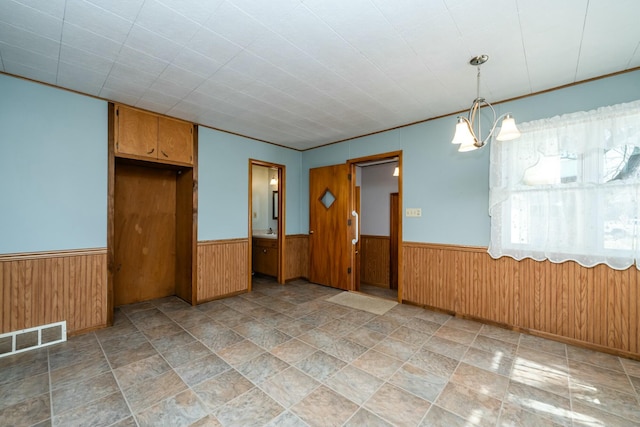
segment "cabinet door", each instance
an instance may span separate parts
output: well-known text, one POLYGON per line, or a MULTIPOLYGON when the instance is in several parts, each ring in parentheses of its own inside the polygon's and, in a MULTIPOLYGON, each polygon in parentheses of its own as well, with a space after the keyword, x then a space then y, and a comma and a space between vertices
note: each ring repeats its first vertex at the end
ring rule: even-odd
POLYGON ((193 124, 163 117, 159 117, 158 150, 158 159, 169 161, 173 161, 182 163, 193 164, 193 124))
POLYGON ((153 158, 157 158, 158 120, 156 116, 134 109, 123 106, 117 106, 118 133, 115 144, 115 154, 126 154, 153 158))
POLYGON ((254 243, 252 251, 252 268, 254 272, 272 276, 277 276, 277 248, 269 247, 272 245, 265 245, 259 240, 258 243, 254 243))

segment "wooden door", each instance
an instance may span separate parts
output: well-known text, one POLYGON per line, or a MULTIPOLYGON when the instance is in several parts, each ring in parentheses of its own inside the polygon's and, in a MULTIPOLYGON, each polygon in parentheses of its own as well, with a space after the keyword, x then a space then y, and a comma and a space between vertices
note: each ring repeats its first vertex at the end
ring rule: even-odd
POLYGON ((389 250, 390 258, 390 289, 398 289, 398 258, 399 236, 399 216, 400 212, 399 203, 399 193, 390 193, 390 246, 389 250))
POLYGON ((353 290, 352 260, 354 251, 352 241, 354 234, 353 219, 351 215, 352 207, 349 176, 350 170, 350 165, 343 164, 311 169, 309 177, 310 211, 309 266, 309 278, 311 282, 347 290, 353 290))
POLYGON ((170 170, 117 163, 115 177, 114 223, 115 231, 114 240, 114 305, 118 306, 168 296, 175 294, 176 258, 176 171, 170 170))
POLYGON ((159 117, 158 128, 158 158, 162 160, 170 161, 188 164, 193 164, 193 125, 190 123, 171 119, 164 117, 159 117))
POLYGON ((157 158, 158 117, 141 111, 123 106, 118 106, 116 111, 117 117, 117 129, 115 154, 126 154, 145 157, 157 158))

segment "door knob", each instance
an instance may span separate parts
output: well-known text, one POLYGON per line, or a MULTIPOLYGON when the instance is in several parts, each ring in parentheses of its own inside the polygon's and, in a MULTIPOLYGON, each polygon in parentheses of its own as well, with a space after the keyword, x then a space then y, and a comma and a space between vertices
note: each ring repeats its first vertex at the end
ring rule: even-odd
POLYGON ((312 230, 310 230, 309 234, 314 234, 314 231, 312 230))

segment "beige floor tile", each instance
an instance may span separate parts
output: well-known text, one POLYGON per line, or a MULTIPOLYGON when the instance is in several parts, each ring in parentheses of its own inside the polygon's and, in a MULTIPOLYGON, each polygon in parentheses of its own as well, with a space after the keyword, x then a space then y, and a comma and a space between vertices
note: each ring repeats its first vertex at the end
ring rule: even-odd
POLYGON ((436 405, 432 405, 420 425, 422 427, 468 427, 474 424, 470 421, 468 421, 436 405))
POLYGON ((420 343, 412 343, 396 339, 391 337, 387 337, 376 345, 373 349, 387 355, 402 361, 405 361, 412 357, 418 350, 421 346, 420 343))
POLYGON ((191 425, 199 420, 203 419, 207 416, 207 412, 193 391, 189 390, 185 390, 179 394, 163 401, 136 414, 136 417, 139 427, 172 426, 187 426, 191 425))
POLYGON ((462 360, 464 362, 500 375, 509 376, 511 372, 513 364, 513 359, 500 354, 494 354, 471 347, 468 350, 462 360))
POLYGON ((293 364, 307 357, 316 351, 316 348, 297 339, 292 339, 271 349, 271 353, 283 360, 291 364, 293 364))
POLYGON ((168 349, 161 354, 167 362, 174 368, 184 365, 212 354, 212 351, 199 341, 194 341, 188 344, 168 349))
POLYGON ((595 386, 578 383, 571 380, 570 388, 571 390, 571 402, 589 406, 596 409, 614 414, 632 421, 640 425, 640 408, 638 402, 638 397, 636 393, 627 393, 614 389, 602 386, 595 386))
POLYGON ((214 354, 211 354, 204 357, 180 366, 175 369, 175 371, 187 385, 191 387, 217 375, 231 368, 224 360, 214 354))
POLYGON ((228 363, 233 366, 237 366, 250 360, 264 352, 265 350, 249 340, 246 339, 223 349, 216 353, 228 363))
POLYGON ((565 397, 524 384, 511 381, 504 400, 538 416, 544 417, 562 425, 570 426, 572 422, 572 416, 571 405, 568 397, 565 397))
POLYGON ((318 351, 294 364, 297 368, 319 381, 324 381, 345 366, 347 363, 322 351, 318 351))
POLYGON ((297 403, 312 391, 320 385, 320 383, 296 368, 291 367, 269 378, 260 385, 260 388, 280 404, 286 408, 288 408, 297 403))
POLYGON ((451 378, 451 382, 464 386, 478 392, 492 397, 499 400, 502 400, 509 384, 509 379, 505 377, 465 363, 460 363, 451 378))
POLYGON ((554 427, 563 425, 557 423, 546 417, 544 413, 540 413, 536 414, 528 411, 514 403, 504 402, 500 413, 499 426, 526 427, 534 426, 539 427, 554 427))
POLYGON ((54 414, 53 422, 53 426, 61 426, 82 425, 99 427, 100 426, 108 426, 126 418, 130 416, 131 413, 123 397, 121 392, 117 392, 74 409, 58 414, 54 414))
POLYGON ((567 354, 566 345, 559 342, 546 339, 539 337, 533 335, 521 334, 519 345, 522 346, 549 353, 552 353, 565 358, 567 354))
POLYGON ((265 380, 289 367, 289 364, 269 353, 263 353, 258 356, 238 366, 237 370, 255 384, 259 384, 265 380))
POLYGON ((442 338, 462 344, 467 346, 471 344, 475 338, 477 334, 476 332, 471 332, 461 329, 451 327, 444 325, 437 330, 434 334, 435 338, 436 337, 442 338))
POLYGON ((399 388, 387 383, 382 386, 364 405, 365 408, 396 426, 413 426, 418 425, 426 413, 430 406, 429 402, 399 388))
POLYGON ((433 403, 447 384, 447 379, 426 371, 410 364, 406 363, 389 379, 389 383, 393 384, 420 397, 433 403))
POLYGON ((0 410, 0 419, 3 424, 9 426, 30 426, 47 420, 51 417, 50 402, 50 397, 48 392, 40 395, 28 398, 12 405, 7 406, 0 410))
POLYGON ((619 357, 612 355, 588 349, 581 348, 573 346, 567 346, 567 355, 568 359, 584 363, 595 365, 602 368, 619 371, 625 371, 619 357))
POLYGON ((420 349, 408 362, 417 367, 441 377, 448 379, 453 373, 460 362, 459 361, 424 348, 420 349))
POLYGON ((360 427, 364 426, 371 427, 393 427, 393 425, 386 421, 369 411, 365 409, 361 408, 344 424, 344 427, 360 427))
POLYGON ((488 337, 482 335, 478 335, 471 345, 475 348, 488 352, 501 357, 505 356, 511 358, 515 357, 517 345, 496 339, 488 337))
POLYGON ((592 386, 596 388, 600 386, 618 390, 625 393, 636 393, 629 380, 627 375, 622 372, 603 368, 593 365, 579 362, 569 359, 569 365, 572 384, 578 384, 586 386, 592 386))
POLYGON ((352 365, 381 379, 386 380, 392 376, 403 363, 401 360, 396 359, 374 350, 369 350, 353 362, 352 365))
POLYGON ((147 380, 163 373, 171 369, 171 367, 161 355, 155 355, 148 358, 140 360, 118 368, 113 371, 120 387, 124 389, 132 386, 140 382, 147 380))
POLYGON ((449 383, 438 398, 435 403, 439 406, 453 413, 466 420, 473 420, 474 424, 481 425, 490 425, 492 426, 496 424, 502 401, 489 396, 485 394, 479 393, 467 387, 453 383, 449 383))
POLYGON ((0 386, 0 411, 8 407, 16 404, 22 401, 36 397, 45 393, 49 393, 50 388, 49 381, 49 374, 47 373, 30 376, 20 380, 0 386))
POLYGON ((468 345, 461 344, 457 342, 442 338, 434 335, 423 345, 423 348, 450 358, 457 360, 461 360, 466 353, 469 347, 468 345))
POLYGON ((337 393, 324 386, 320 386, 304 399, 293 407, 291 411, 312 427, 339 426, 343 425, 358 409, 358 405, 337 393))
POLYGON ((106 373, 81 381, 75 383, 65 388, 60 388, 52 391, 51 395, 52 401, 52 411, 54 415, 85 405, 94 400, 96 400, 120 391, 112 372, 106 372, 106 373))
POLYGON ((209 410, 212 411, 234 399, 253 388, 254 384, 249 381, 237 371, 232 369, 197 385, 193 389, 209 410))
POLYGON ((220 422, 226 427, 236 426, 240 427, 263 426, 281 414, 284 410, 284 408, 262 391, 257 388, 251 390, 217 409, 213 413, 220 422))
POLYGON ((324 382, 327 386, 356 403, 361 405, 384 383, 382 380, 351 365, 347 365, 324 382))
POLYGON ((138 412, 149 407, 154 405, 167 398, 187 389, 187 385, 182 380, 174 371, 169 371, 142 383, 137 384, 123 391, 124 395, 131 408, 134 412, 138 412))

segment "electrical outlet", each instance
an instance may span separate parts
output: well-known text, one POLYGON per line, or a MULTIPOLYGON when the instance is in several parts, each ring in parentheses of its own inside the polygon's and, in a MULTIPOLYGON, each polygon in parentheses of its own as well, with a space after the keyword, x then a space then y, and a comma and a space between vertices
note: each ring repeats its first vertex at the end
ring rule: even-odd
POLYGON ((407 207, 405 216, 408 217, 421 217, 421 208, 408 208, 407 207))

